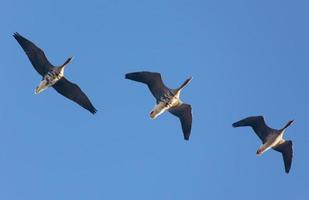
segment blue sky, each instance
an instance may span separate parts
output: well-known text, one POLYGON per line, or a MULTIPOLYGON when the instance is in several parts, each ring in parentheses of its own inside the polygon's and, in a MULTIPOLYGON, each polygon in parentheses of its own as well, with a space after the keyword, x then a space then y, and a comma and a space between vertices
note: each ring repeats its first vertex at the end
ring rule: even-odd
POLYGON ((1 22, 0 35, 1 73, 0 84, 2 95, 0 109, 1 130, 0 135, 0 199, 11 200, 123 199, 171 200, 204 199, 308 199, 309 161, 308 154, 309 136, 308 129, 309 75, 308 1, 268 1, 222 0, 216 1, 176 0, 137 1, 111 0, 65 1, 59 0, 37 1, 5 0, 1 2, 0 15, 1 22), (34 90, 41 78, 34 70, 21 48, 11 35, 17 31, 40 46, 54 65, 61 65, 68 56, 74 56, 73 62, 66 70, 66 76, 81 87, 100 111, 94 116, 50 89, 36 96, 34 90), (192 83, 182 91, 182 100, 193 107, 193 124, 190 142, 184 141, 178 119, 166 112, 155 120, 149 119, 149 112, 156 103, 145 85, 124 79, 125 73, 142 70, 160 72, 168 87, 178 87, 188 76, 193 76, 192 83), (273 128, 281 128, 290 118, 296 121, 287 131, 285 137, 294 141, 294 158, 290 174, 285 174, 281 154, 270 150, 261 157, 254 155, 261 143, 250 128, 232 129, 231 123, 251 115, 264 115, 267 123, 273 128))

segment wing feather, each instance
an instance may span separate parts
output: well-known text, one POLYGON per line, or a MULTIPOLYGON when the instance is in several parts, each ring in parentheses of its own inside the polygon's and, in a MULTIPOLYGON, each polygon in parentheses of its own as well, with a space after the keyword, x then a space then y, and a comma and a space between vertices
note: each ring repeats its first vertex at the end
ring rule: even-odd
POLYGON ((237 122, 233 123, 233 127, 250 126, 252 127, 257 136, 261 139, 263 143, 266 141, 266 137, 268 136, 271 131, 271 127, 270 129, 266 124, 264 119, 263 116, 254 116, 252 117, 248 117, 237 122))
POLYGON ((97 111, 95 107, 94 107, 89 99, 86 95, 80 88, 79 86, 69 81, 64 77, 57 82, 53 85, 53 88, 59 93, 71 100, 75 102, 92 113, 93 114, 95 114, 97 111))
POLYGON ((54 67, 53 66, 48 60, 43 51, 33 43, 22 36, 18 33, 14 33, 13 35, 14 37, 23 49, 28 57, 33 66, 38 73, 43 76, 50 70, 54 67))
POLYGON ((180 120, 183 132, 184 138, 185 140, 189 140, 190 134, 191 134, 192 120, 192 110, 191 105, 187 104, 181 104, 180 106, 172 108, 169 109, 169 112, 178 117, 180 120))
POLYGON ((290 141, 286 141, 281 144, 278 145, 272 148, 275 150, 282 153, 285 168, 285 172, 288 173, 289 173, 291 167, 293 155, 293 150, 292 145, 293 147, 292 141, 288 140, 290 141))
POLYGON ((147 84, 152 94, 156 99, 158 102, 163 95, 171 91, 169 91, 169 90, 164 84, 161 77, 160 73, 148 72, 132 72, 134 73, 129 73, 125 75, 125 78, 128 79, 147 84))

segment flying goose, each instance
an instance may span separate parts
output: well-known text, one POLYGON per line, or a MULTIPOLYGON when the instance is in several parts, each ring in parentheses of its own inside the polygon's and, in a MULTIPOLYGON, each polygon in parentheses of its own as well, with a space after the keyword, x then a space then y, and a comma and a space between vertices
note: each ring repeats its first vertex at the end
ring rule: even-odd
POLYGON ((93 114, 95 114, 97 110, 92 104, 86 95, 79 87, 79 86, 71 82, 64 77, 64 70, 71 61, 72 57, 68 58, 62 65, 58 66, 53 66, 48 60, 43 51, 39 48, 33 43, 22 36, 18 33, 14 33, 13 36, 21 46, 27 55, 30 61, 37 72, 42 76, 42 80, 35 90, 35 94, 38 94, 43 91, 49 87, 53 87, 57 92, 78 104, 89 111, 93 114))
POLYGON ((285 173, 289 173, 291 167, 292 159, 293 155, 292 142, 291 140, 287 140, 287 141, 283 139, 283 135, 285 132, 286 128, 290 126, 293 122, 293 120, 291 120, 282 128, 278 130, 277 129, 273 129, 267 126, 264 120, 263 116, 252 116, 254 117, 249 117, 234 123, 233 124, 232 126, 234 127, 251 126, 256 134, 261 140, 263 144, 259 148, 256 153, 258 155, 262 155, 263 153, 271 148, 277 151, 282 153, 285 167, 285 173))
POLYGON ((190 132, 191 132, 192 118, 191 105, 183 103, 179 98, 181 90, 190 82, 192 78, 187 79, 179 88, 175 89, 170 89, 165 86, 162 80, 160 73, 148 72, 145 71, 141 72, 127 73, 124 78, 147 84, 152 94, 156 100, 156 105, 150 113, 150 118, 154 119, 166 111, 168 111, 179 118, 181 123, 184 137, 185 140, 189 140, 190 132))

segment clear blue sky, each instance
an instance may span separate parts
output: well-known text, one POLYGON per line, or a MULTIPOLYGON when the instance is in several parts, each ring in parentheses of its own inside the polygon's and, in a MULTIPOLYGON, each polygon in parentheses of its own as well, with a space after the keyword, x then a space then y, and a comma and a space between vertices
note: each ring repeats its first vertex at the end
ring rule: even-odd
POLYGON ((217 1, 193 0, 157 0, 153 1, 131 0, 109 0, 67 1, 57 0, 39 1, 5 0, 1 2, 0 55, 1 76, 0 81, 1 96, 0 113, 0 200, 85 200, 120 199, 161 200, 248 199, 252 200, 269 199, 309 199, 309 158, 308 154, 309 138, 308 124, 309 120, 309 58, 308 1, 254 0, 221 0, 217 1), (99 111, 95 116, 50 89, 36 96, 34 90, 41 78, 35 71, 21 48, 12 36, 13 32, 18 32, 34 42, 44 50, 53 64, 62 64, 68 56, 74 56, 73 62, 66 70, 66 76, 85 91, 99 111), (188 76, 193 76, 192 83, 182 91, 182 101, 192 104, 194 121, 190 141, 184 141, 178 119, 167 112, 155 120, 149 119, 149 112, 156 103, 145 85, 124 79, 124 73, 142 70, 161 72, 166 85, 177 88, 188 76), (287 131, 285 137, 294 141, 294 158, 290 174, 285 174, 281 154, 270 150, 261 157, 254 155, 261 143, 250 128, 232 129, 231 123, 251 115, 264 115, 268 124, 275 128, 281 128, 290 118, 296 121, 287 131))

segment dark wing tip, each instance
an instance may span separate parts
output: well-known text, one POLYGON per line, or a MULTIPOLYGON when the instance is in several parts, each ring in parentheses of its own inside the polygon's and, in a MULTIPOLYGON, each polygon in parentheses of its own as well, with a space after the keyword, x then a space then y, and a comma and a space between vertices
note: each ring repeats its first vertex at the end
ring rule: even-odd
POLYGON ((233 126, 231 127, 236 128, 241 126, 240 121, 242 120, 235 122, 231 125, 233 126))
POLYGON ((130 80, 143 77, 146 77, 150 75, 159 75, 161 74, 157 72, 143 71, 137 71, 139 72, 134 72, 126 73, 125 75, 125 79, 132 79, 130 80))
POLYGON ((142 76, 143 74, 142 70, 141 72, 134 72, 126 73, 125 76, 126 79, 132 79, 130 80, 135 79, 138 77, 142 76))
POLYGON ((13 35, 14 37, 19 36, 21 35, 17 32, 14 32, 13 35))
POLYGON ((127 73, 126 75, 125 73, 125 79, 129 79, 131 73, 127 73))
POLYGON ((286 166, 285 169, 286 174, 288 174, 291 168, 291 166, 286 166))
POLYGON ((15 32, 14 34, 13 32, 13 36, 19 43, 21 40, 25 40, 25 38, 17 32, 15 32))
POLYGON ((78 102, 74 101, 77 103, 87 110, 94 115, 95 114, 99 111, 94 107, 90 101, 87 96, 83 93, 83 95, 85 95, 86 99, 85 104, 78 102))
POLYGON ((94 108, 88 109, 92 114, 95 114, 99 111, 93 107, 94 108))
POLYGON ((18 32, 14 32, 16 33, 13 33, 13 37, 17 40, 22 37, 18 32))
POLYGON ((14 35, 13 36, 16 40, 22 47, 23 48, 24 48, 25 42, 28 40, 26 39, 17 32, 16 32, 12 34, 14 35))
POLYGON ((125 74, 125 79, 134 80, 135 80, 137 75, 138 75, 138 72, 131 72, 133 73, 129 73, 125 74))

